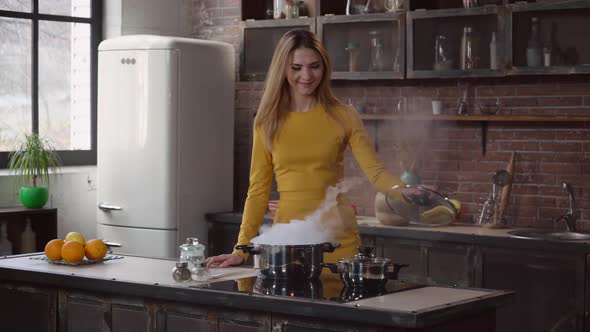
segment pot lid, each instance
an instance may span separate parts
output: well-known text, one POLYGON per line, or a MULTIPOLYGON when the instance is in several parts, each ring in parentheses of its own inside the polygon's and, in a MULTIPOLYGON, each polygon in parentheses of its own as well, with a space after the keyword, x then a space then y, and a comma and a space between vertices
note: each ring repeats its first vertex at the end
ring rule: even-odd
POLYGON ((372 263, 380 265, 390 260, 389 259, 376 257, 373 253, 373 247, 369 246, 362 246, 358 248, 359 253, 347 259, 340 259, 340 262, 351 264, 360 263, 364 264, 364 265, 372 263))
POLYGON ((395 213, 407 220, 412 224, 430 226, 441 226, 450 224, 457 217, 457 210, 447 197, 429 188, 419 185, 406 185, 396 185, 392 189, 385 193, 385 201, 389 208, 395 213))

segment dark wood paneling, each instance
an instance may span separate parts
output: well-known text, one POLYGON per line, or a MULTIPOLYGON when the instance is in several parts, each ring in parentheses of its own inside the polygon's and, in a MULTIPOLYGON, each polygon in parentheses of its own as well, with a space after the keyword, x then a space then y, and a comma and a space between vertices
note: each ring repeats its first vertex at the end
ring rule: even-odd
POLYGON ((57 294, 56 290, 48 288, 9 284, 0 284, 0 330, 7 331, 55 332, 57 328, 56 312, 57 294))
POLYGON ((585 282, 585 255, 560 256, 543 254, 538 252, 517 252, 500 249, 482 248, 482 284, 483 288, 510 290, 516 291, 516 299, 514 303, 498 309, 497 322, 498 331, 583 331, 584 301, 583 297, 585 282))
POLYGON ((151 327, 151 320, 148 311, 143 308, 131 307, 122 305, 112 304, 112 332, 126 332, 130 331, 137 332, 149 332, 154 330, 151 327))

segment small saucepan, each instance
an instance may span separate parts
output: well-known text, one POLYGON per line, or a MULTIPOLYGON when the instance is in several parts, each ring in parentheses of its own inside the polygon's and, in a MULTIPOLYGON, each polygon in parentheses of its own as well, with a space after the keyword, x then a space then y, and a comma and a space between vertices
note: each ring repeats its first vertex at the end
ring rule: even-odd
POLYGON ((347 287, 374 289, 380 289, 384 287, 388 280, 397 280, 399 271, 403 268, 410 266, 407 264, 399 264, 393 263, 388 259, 375 257, 372 253, 373 248, 366 246, 359 248, 359 253, 351 258, 345 259, 339 259, 338 263, 334 264, 323 264, 324 267, 328 267, 333 273, 339 273, 343 281, 347 287))

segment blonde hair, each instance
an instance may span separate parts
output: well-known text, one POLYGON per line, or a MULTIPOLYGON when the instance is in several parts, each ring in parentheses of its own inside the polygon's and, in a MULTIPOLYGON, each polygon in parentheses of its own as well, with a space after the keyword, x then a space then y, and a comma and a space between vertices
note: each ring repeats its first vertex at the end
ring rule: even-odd
POLYGON ((340 122, 333 109, 344 105, 333 93, 330 87, 331 73, 331 63, 326 49, 315 34, 307 30, 295 29, 284 34, 279 41, 275 49, 266 79, 264 91, 255 119, 255 126, 261 129, 264 144, 268 151, 272 151, 272 144, 285 119, 290 96, 286 73, 289 64, 289 60, 295 50, 301 48, 308 48, 314 50, 320 56, 323 66, 323 76, 316 90, 316 102, 324 106, 327 112, 331 117, 340 122))

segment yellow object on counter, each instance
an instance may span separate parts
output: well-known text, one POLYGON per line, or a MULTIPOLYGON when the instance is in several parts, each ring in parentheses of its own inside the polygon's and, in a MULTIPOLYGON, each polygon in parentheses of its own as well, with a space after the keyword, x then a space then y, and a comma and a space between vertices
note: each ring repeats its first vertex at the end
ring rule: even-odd
POLYGON ((454 211, 449 208, 445 206, 440 205, 433 208, 422 213, 421 218, 422 223, 435 225, 442 224, 447 224, 453 221, 455 217, 454 211))

